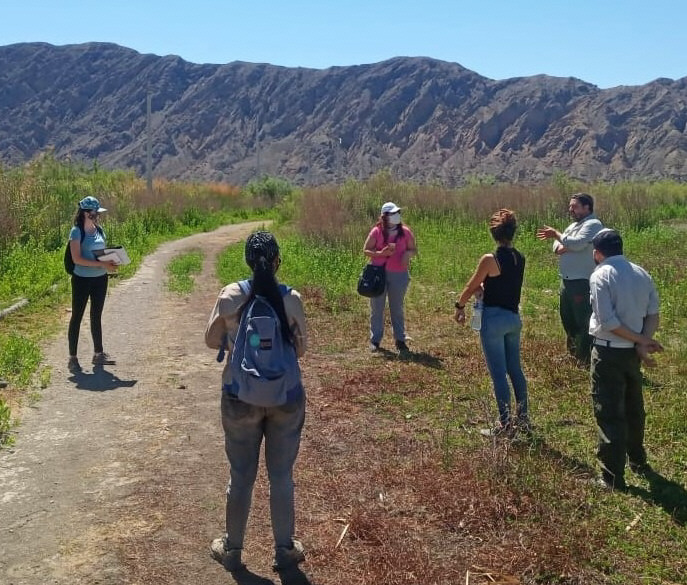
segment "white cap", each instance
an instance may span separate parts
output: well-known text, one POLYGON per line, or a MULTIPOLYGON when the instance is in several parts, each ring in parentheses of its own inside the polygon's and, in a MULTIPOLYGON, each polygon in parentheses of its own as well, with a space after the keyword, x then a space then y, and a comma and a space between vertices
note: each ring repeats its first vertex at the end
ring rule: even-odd
POLYGON ((395 213, 401 210, 402 209, 395 204, 396 203, 391 202, 387 202, 382 205, 381 212, 381 214, 390 213, 395 213))

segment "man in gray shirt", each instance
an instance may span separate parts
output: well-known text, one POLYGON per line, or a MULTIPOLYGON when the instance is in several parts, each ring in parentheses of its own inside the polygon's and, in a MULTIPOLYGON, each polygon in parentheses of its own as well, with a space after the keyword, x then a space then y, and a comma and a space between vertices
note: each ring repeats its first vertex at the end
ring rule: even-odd
POLYGON ((561 233, 549 226, 544 226, 537 231, 537 238, 541 240, 554 239, 553 250, 558 257, 560 277, 562 281, 559 297, 559 308, 561 319, 566 335, 566 345, 569 352, 583 364, 588 365, 590 360, 591 342, 588 332, 591 309, 589 298, 589 278, 594 268, 591 239, 604 227, 594 213, 594 201, 591 195, 584 193, 578 193, 571 196, 569 203, 569 212, 574 221, 561 233))
POLYGON ((628 261, 623 255, 622 237, 615 230, 603 229, 593 238, 593 258, 598 265, 590 278, 592 314, 588 331, 594 337, 591 358, 591 387, 594 410, 599 436, 597 456, 601 464, 602 474, 598 481, 600 485, 612 489, 625 490, 624 469, 628 458, 631 471, 644 476, 650 471, 643 443, 645 419, 642 388, 641 362, 651 367, 655 363, 650 354, 664 349, 653 337, 659 324, 659 302, 656 288, 650 276, 643 268, 628 261))

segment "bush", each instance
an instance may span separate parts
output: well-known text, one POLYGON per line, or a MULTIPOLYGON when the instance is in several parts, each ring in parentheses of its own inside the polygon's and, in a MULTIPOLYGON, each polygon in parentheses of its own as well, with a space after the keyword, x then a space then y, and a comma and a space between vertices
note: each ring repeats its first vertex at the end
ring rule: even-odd
POLYGON ((4 400, 0 397, 0 445, 6 445, 11 443, 10 431, 12 427, 11 414, 11 410, 4 400))
POLYGON ((274 206, 289 198, 297 189, 287 181, 279 178, 267 176, 264 176, 260 179, 249 182, 244 189, 245 194, 270 207, 274 206))

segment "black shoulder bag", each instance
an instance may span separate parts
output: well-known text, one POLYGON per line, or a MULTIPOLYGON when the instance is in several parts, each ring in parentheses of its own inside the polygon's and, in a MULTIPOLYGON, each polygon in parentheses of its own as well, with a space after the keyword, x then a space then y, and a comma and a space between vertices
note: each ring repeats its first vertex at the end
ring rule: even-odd
POLYGON ((386 284, 385 269, 386 262, 382 265, 374 265, 370 263, 365 266, 359 278, 357 286, 357 292, 362 296, 371 298, 379 296, 384 293, 386 284))

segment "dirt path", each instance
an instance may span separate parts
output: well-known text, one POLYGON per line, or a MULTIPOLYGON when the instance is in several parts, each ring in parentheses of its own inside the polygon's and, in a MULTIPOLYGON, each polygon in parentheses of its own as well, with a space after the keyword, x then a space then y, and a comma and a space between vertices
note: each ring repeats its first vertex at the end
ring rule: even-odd
MULTIPOLYGON (((25 412, 14 448, 0 452, 0 583, 11 585, 156 583, 161 584, 208 584, 232 582, 230 576, 209 558, 208 543, 222 532, 223 498, 227 475, 218 409, 219 366, 203 342, 203 328, 219 288, 213 274, 216 254, 231 242, 242 239, 260 224, 242 224, 168 243, 146 259, 135 276, 111 289, 106 305, 103 324, 106 350, 117 358, 117 364, 94 372, 89 363, 91 344, 86 322, 82 327, 80 354, 84 372, 74 377, 66 369, 66 340, 61 336, 46 347, 46 363, 52 367, 52 381, 37 404, 25 412), (207 254, 194 294, 183 299, 166 292, 164 285, 164 265, 181 251, 199 247, 207 254)), ((271 583, 271 542, 263 478, 256 487, 249 537, 252 545, 245 555, 251 569, 270 578, 246 582, 271 583)))

